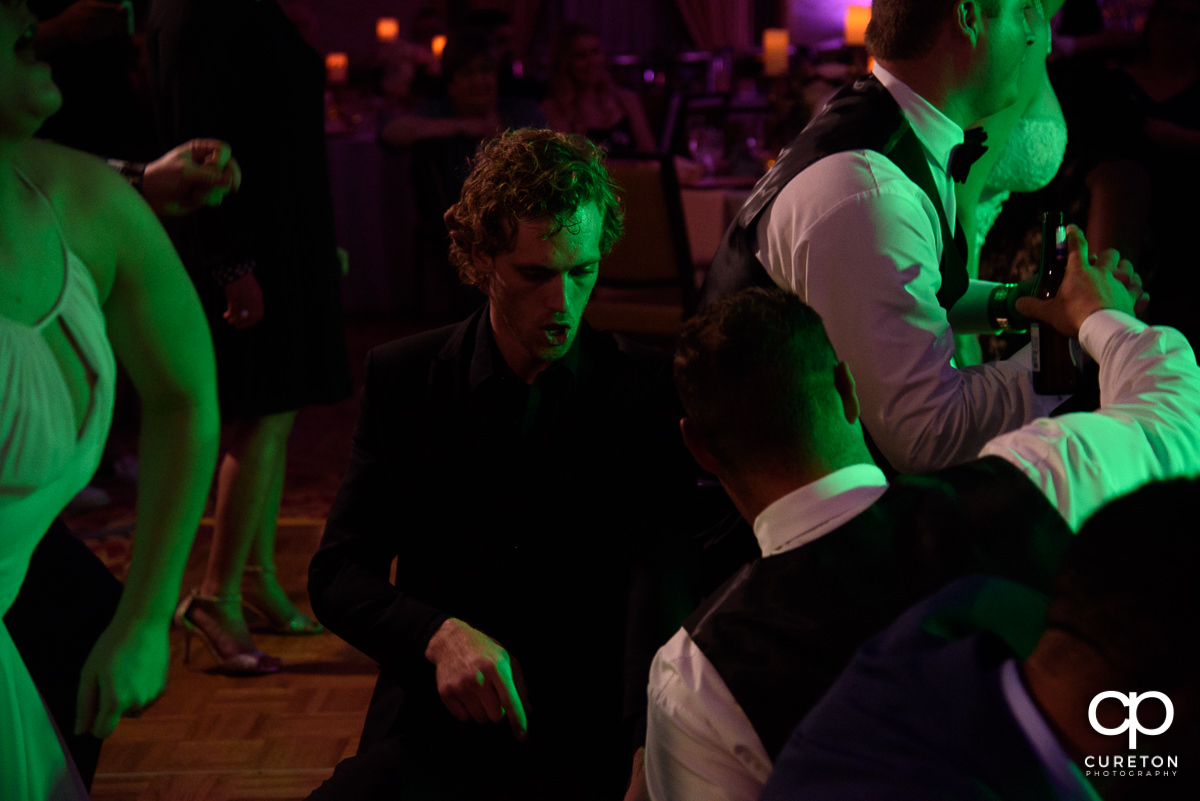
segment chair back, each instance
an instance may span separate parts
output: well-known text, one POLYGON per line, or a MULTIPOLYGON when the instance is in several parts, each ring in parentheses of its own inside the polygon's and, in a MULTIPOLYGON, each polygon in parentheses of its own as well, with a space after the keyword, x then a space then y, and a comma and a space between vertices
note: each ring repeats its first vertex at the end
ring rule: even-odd
POLYGON ((619 189, 618 193, 625 210, 625 234, 609 255, 601 261, 599 284, 616 287, 641 288, 679 286, 684 304, 688 307, 693 295, 693 267, 673 158, 670 154, 646 154, 607 160, 608 169, 619 189))

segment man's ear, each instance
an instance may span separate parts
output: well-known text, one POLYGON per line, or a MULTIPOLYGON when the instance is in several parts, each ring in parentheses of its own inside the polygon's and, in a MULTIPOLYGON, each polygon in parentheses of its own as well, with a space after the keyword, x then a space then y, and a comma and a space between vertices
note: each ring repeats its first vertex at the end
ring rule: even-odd
POLYGON ((968 38, 972 47, 976 47, 982 35, 982 27, 984 15, 982 8, 976 0, 959 0, 954 7, 955 17, 955 29, 959 34, 968 38))
POLYGON ((702 433, 690 418, 685 417, 680 420, 680 428, 684 443, 700 467, 710 473, 717 475, 719 466, 717 461, 710 451, 702 433))
POLYGON ((854 379, 847 363, 842 360, 834 369, 834 384, 841 401, 845 418, 849 424, 853 424, 860 417, 860 405, 857 397, 854 379))

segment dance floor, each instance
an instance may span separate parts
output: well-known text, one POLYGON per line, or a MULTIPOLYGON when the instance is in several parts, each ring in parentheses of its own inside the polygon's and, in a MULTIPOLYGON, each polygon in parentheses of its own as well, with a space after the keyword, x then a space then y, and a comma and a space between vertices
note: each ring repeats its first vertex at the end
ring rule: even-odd
MULTIPOLYGON (((266 677, 234 678, 210 673, 213 661, 198 640, 193 640, 190 664, 184 664, 183 631, 172 629, 168 692, 139 719, 124 719, 104 747, 92 791, 95 801, 211 801, 303 798, 331 774, 338 761, 354 753, 377 672, 375 664, 329 632, 310 637, 256 636, 260 648, 283 659, 282 672, 266 677)), ((324 517, 344 469, 357 406, 353 399, 336 406, 302 410, 290 443, 288 474, 277 542, 277 562, 283 587, 302 608, 309 609, 305 587, 308 561, 320 538, 324 517)), ((124 571, 133 531, 132 485, 113 477, 99 482, 114 498, 110 507, 72 516, 69 523, 119 575, 124 571)), ((357 387, 364 355, 370 347, 422 327, 395 321, 355 321, 347 328, 357 387)), ((198 583, 202 574, 212 527, 207 520, 199 531, 184 581, 185 589, 198 583)))
MULTIPOLYGON (((92 794, 96 801, 263 799, 301 799, 330 775, 339 760, 354 753, 377 672, 375 664, 330 633, 307 637, 257 635, 260 648, 283 659, 284 667, 277 675, 239 679, 210 673, 213 661, 197 639, 192 642, 190 664, 184 664, 183 631, 171 631, 171 663, 167 693, 138 720, 124 720, 104 746, 92 794)), ((320 539, 320 521, 284 517, 278 533, 277 559, 281 581, 291 596, 306 610, 305 578, 308 558, 320 539)), ((210 528, 205 526, 197 542, 185 584, 199 582, 210 528)))

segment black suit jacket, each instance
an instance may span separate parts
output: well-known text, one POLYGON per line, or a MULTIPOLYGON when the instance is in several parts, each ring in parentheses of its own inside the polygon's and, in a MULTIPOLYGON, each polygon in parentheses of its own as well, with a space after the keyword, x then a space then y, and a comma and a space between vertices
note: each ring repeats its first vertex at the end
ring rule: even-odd
MULTIPOLYGON (((437 695, 433 667, 423 656, 428 640, 447 617, 457 617, 499 641, 520 664, 529 690, 529 747, 519 753, 536 753, 599 786, 618 787, 627 781, 631 729, 645 708, 645 678, 653 647, 632 656, 625 651, 630 568, 660 554, 687 515, 682 505, 696 487, 695 470, 678 435, 679 410, 666 356, 582 327, 571 354, 539 376, 536 412, 527 405, 529 389, 512 374, 494 346, 485 307, 463 323, 391 343, 370 353, 350 466, 331 510, 322 543, 311 564, 309 588, 314 610, 325 625, 378 662, 382 670, 365 728, 362 749, 386 734, 452 744, 463 726, 446 711, 437 695), (396 559, 396 585, 387 579, 396 559)), ((508 747, 512 737, 506 724, 492 727, 499 747, 508 747)), ((665 621, 650 644, 669 637, 671 621, 665 621)))

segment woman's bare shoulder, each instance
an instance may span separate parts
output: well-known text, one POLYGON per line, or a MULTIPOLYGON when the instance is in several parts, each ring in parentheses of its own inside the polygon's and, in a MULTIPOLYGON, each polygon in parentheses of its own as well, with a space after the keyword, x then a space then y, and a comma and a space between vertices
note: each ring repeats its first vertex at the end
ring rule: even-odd
POLYGON ((115 266, 115 249, 125 229, 122 210, 129 202, 137 202, 136 193, 100 158, 44 140, 30 140, 22 145, 15 162, 22 171, 46 196, 55 210, 68 245, 92 271, 102 297, 106 297, 115 266))
POLYGON ((91 208, 94 203, 111 197, 114 192, 119 193, 124 181, 99 157, 43 140, 31 139, 22 144, 16 161, 25 174, 58 206, 61 202, 63 211, 72 211, 82 203, 84 208, 91 208))

